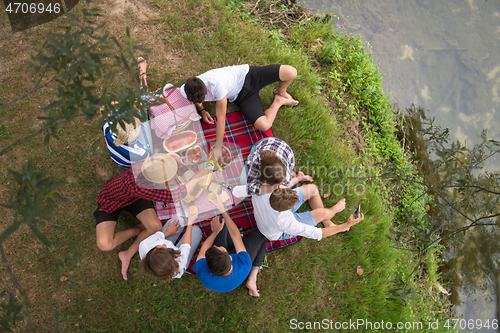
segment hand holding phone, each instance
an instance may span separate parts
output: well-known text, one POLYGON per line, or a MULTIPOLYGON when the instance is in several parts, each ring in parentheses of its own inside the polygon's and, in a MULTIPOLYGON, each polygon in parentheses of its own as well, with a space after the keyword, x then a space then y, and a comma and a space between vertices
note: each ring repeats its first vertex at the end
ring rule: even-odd
POLYGON ((355 211, 354 213, 354 217, 356 220, 361 212, 360 207, 360 206, 359 204, 358 207, 355 211))

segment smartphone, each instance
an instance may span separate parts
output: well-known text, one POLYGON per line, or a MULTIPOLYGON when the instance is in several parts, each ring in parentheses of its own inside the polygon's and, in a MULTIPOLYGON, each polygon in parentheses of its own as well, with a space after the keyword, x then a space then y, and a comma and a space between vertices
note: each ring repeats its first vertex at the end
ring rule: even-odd
POLYGON ((357 219, 359 214, 360 214, 361 211, 359 210, 361 209, 359 204, 358 207, 355 211, 354 214, 354 218, 357 219))

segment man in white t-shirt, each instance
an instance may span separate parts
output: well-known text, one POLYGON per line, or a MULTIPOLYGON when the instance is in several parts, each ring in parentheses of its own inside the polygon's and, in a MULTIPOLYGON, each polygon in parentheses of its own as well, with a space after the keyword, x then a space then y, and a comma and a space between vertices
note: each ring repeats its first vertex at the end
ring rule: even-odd
POLYGON ((292 66, 276 64, 277 65, 259 66, 239 65, 220 68, 211 70, 196 77, 192 77, 187 80, 185 85, 181 86, 181 94, 195 104, 203 119, 207 123, 213 124, 214 120, 203 107, 203 101, 216 101, 216 114, 217 118, 216 131, 216 148, 213 155, 216 162, 221 155, 220 146, 223 140, 225 129, 225 121, 228 101, 235 103, 248 121, 261 131, 265 131, 271 128, 279 108, 284 105, 294 106, 298 104, 286 91, 297 75, 296 69, 292 66), (278 88, 274 90, 275 96, 273 103, 267 110, 263 110, 259 92, 263 87, 279 81, 278 88))
POLYGON ((282 185, 262 185, 260 189, 260 195, 256 195, 252 196, 252 202, 254 209, 254 214, 258 229, 269 240, 282 240, 292 238, 298 236, 320 240, 341 232, 349 231, 350 227, 358 223, 364 219, 364 215, 360 213, 356 219, 353 214, 348 218, 347 222, 340 225, 336 225, 330 221, 336 213, 340 212, 345 209, 346 202, 345 199, 340 200, 337 204, 330 208, 324 208, 318 189, 314 184, 309 184, 298 188, 290 189, 282 185), (296 212, 305 201, 308 201, 312 211, 297 213, 296 212), (323 223, 325 228, 319 228, 315 226, 319 223, 323 223))

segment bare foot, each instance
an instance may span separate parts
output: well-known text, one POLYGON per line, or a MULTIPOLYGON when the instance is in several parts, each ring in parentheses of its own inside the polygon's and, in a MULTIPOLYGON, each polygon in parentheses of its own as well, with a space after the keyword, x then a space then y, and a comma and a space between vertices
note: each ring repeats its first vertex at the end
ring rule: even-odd
POLYGON ((335 213, 336 213, 340 212, 344 210, 346 206, 346 198, 342 199, 335 205, 334 205, 331 209, 335 211, 335 213))
POLYGON ((121 272, 122 275, 124 280, 127 280, 127 272, 130 262, 130 258, 127 258, 125 252, 127 251, 122 251, 120 252, 119 253, 119 258, 120 260, 122 265, 121 272))
POLYGON ((333 222, 329 220, 326 220, 322 221, 322 222, 325 228, 328 227, 336 226, 337 225, 333 223, 333 222))
POLYGON ((276 101, 281 105, 292 106, 296 106, 298 103, 298 101, 292 99, 288 99, 282 96, 277 94, 276 96, 275 94, 275 101, 276 101))
POLYGON ((286 99, 292 100, 297 103, 293 105, 297 105, 299 102, 295 100, 294 100, 292 96, 286 92, 286 90, 283 92, 279 92, 278 89, 274 89, 273 93, 276 95, 279 95, 285 98, 286 99))
POLYGON ((249 291, 249 295, 253 296, 254 297, 258 297, 260 296, 259 291, 257 288, 256 282, 257 280, 257 276, 260 270, 258 269, 252 269, 247 279, 246 286, 247 287, 249 291))
POLYGON ((252 284, 251 282, 247 280, 246 285, 249 291, 249 295, 255 297, 259 297, 260 295, 256 285, 256 281, 255 280, 252 284))

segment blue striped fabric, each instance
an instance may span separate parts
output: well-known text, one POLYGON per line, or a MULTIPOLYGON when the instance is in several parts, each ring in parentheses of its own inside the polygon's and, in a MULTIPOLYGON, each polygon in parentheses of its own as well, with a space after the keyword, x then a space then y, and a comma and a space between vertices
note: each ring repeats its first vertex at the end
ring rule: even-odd
POLYGON ((120 146, 116 146, 113 141, 117 138, 116 134, 112 132, 107 122, 105 122, 102 129, 103 129, 106 144, 112 160, 118 165, 125 168, 130 168, 131 164, 131 159, 135 161, 142 159, 148 156, 148 152, 143 147, 136 142, 133 144, 125 143, 120 146))

